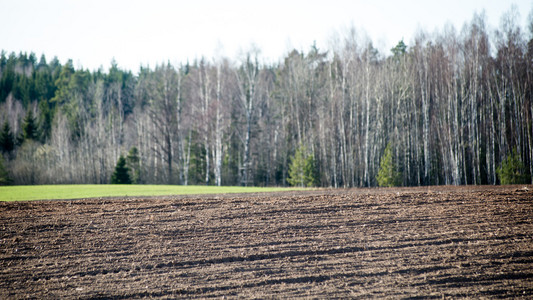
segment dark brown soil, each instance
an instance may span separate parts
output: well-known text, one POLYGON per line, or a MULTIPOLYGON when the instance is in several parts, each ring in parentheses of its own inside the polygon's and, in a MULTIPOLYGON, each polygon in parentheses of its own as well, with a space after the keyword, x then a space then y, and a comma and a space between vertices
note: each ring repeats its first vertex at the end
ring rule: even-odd
POLYGON ((250 298, 443 298, 501 298, 533 298, 533 186, 472 187, 436 187, 389 189, 322 190, 248 195, 74 200, 0 203, 0 298, 133 298, 146 297, 179 298, 239 297, 250 298))

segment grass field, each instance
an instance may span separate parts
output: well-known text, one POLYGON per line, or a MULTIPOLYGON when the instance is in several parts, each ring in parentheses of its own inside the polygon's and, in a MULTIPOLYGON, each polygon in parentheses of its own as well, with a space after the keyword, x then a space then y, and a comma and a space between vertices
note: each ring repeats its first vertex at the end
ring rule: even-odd
POLYGON ((248 193, 283 191, 290 190, 287 188, 281 188, 271 187, 267 188, 255 187, 246 187, 224 186, 220 187, 214 186, 188 186, 166 185, 37 185, 33 186, 0 186, 0 201, 17 201, 34 200, 57 199, 76 199, 106 197, 139 196, 154 196, 177 195, 204 194, 248 193))

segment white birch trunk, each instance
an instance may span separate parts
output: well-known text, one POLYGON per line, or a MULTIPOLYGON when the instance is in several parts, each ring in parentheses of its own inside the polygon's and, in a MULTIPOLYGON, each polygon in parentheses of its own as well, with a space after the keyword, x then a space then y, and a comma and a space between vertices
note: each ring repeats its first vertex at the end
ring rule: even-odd
POLYGON ((222 105, 221 100, 221 69, 220 64, 217 68, 217 76, 216 99, 216 107, 215 140, 215 183, 217 186, 221 186, 222 180, 221 181, 222 159, 222 123, 221 125, 222 120, 221 105, 222 105))

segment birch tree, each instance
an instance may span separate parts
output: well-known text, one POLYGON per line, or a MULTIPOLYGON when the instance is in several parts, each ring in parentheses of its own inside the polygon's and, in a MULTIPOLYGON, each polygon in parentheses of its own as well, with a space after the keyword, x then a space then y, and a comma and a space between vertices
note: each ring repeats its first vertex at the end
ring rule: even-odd
POLYGON ((149 87, 150 99, 149 113, 152 124, 151 136, 155 142, 152 147, 152 150, 166 167, 165 181, 169 184, 173 184, 175 179, 173 173, 175 152, 179 149, 177 140, 178 124, 178 104, 180 100, 180 86, 179 73, 169 64, 157 67, 152 76, 149 87))
POLYGON ((239 95, 239 104, 243 112, 245 120, 244 136, 242 138, 244 147, 242 165, 242 175, 241 184, 247 186, 252 179, 250 175, 250 163, 251 157, 250 153, 251 139, 251 133, 254 115, 258 102, 258 93, 259 69, 258 54, 257 49, 246 53, 239 69, 236 73, 236 78, 238 83, 239 95))

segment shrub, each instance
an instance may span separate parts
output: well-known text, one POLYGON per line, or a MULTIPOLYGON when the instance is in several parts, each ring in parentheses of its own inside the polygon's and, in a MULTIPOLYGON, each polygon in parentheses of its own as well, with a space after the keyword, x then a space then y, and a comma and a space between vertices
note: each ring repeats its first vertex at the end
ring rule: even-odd
POLYGON ((530 177, 527 173, 526 169, 523 163, 517 153, 516 148, 515 147, 509 156, 501 163, 500 167, 496 170, 499 178, 502 185, 513 184, 524 184, 530 182, 530 177))

